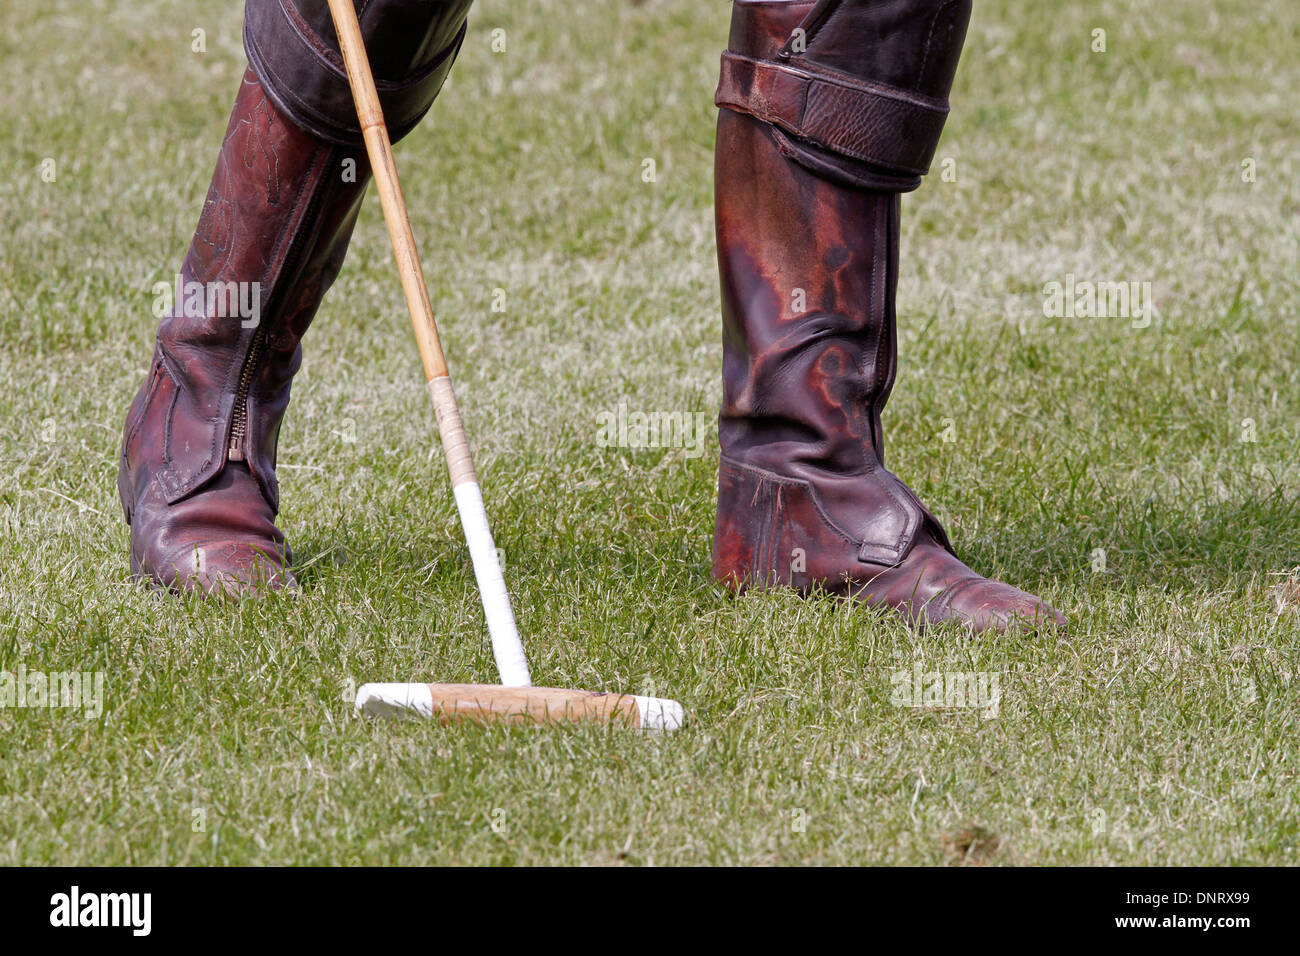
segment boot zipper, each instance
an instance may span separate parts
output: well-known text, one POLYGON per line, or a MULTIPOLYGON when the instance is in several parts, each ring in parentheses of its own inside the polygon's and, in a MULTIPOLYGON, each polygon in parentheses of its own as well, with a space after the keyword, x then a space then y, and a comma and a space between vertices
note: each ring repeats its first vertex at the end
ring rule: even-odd
POLYGON ((247 426, 247 402, 253 377, 265 338, 265 327, 259 327, 251 343, 250 348, 240 375, 233 414, 227 458, 232 461, 243 461, 245 457, 243 447, 247 426))
MULTIPOLYGON (((228 461, 244 461, 247 426, 247 402, 253 379, 266 337, 266 318, 255 333, 240 375, 233 413, 227 456, 228 461)), ((297 280, 295 272, 304 247, 312 236, 309 228, 297 234, 280 273, 282 283, 291 283, 297 280)), ((329 192, 329 183, 319 181, 310 198, 308 207, 299 223, 299 229, 303 223, 314 223, 317 210, 323 205, 325 193, 329 192)), ((275 303, 268 301, 263 314, 274 316, 275 303)), ((326 169, 330 168, 332 152, 328 152, 322 165, 326 169)))

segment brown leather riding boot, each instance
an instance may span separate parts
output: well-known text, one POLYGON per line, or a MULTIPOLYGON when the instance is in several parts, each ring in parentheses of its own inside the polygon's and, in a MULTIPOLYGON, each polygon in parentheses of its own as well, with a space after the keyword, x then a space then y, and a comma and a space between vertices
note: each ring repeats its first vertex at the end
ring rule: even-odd
MULTIPOLYGON (((131 540, 131 570, 156 584, 179 590, 240 595, 294 584, 289 548, 275 522, 279 499, 275 467, 279 431, 301 355, 300 340, 340 268, 370 174, 327 4, 294 0, 248 0, 243 38, 250 63, 236 100, 195 236, 182 267, 174 299, 158 330, 152 368, 127 413, 118 482, 131 540)), ((461 44, 470 0, 359 0, 360 19, 390 130, 397 137, 413 128, 435 99, 461 44)))
POLYGON ((927 170, 947 113, 947 99, 969 16, 969 0, 899 0, 795 2, 737 0, 717 98, 716 215, 724 327, 724 404, 720 418, 721 463, 713 564, 714 576, 736 587, 786 585, 805 591, 817 589, 896 609, 918 625, 953 619, 982 631, 1015 623, 1065 624, 1060 614, 1029 593, 979 575, 956 558, 943 528, 910 489, 884 467, 881 418, 896 372, 895 305, 900 193, 915 188, 927 170))

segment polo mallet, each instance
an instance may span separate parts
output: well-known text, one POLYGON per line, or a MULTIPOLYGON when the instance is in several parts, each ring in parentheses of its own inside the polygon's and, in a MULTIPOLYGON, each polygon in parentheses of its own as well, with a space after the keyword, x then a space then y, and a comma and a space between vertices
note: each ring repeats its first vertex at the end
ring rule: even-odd
POLYGON ((387 131, 352 0, 328 0, 332 14, 426 376, 461 524, 469 551, 502 684, 366 683, 357 692, 356 709, 380 717, 412 713, 448 721, 539 723, 586 720, 625 723, 636 728, 674 730, 681 726, 684 711, 677 701, 650 697, 532 686, 528 665, 518 632, 440 340, 402 193, 387 131))

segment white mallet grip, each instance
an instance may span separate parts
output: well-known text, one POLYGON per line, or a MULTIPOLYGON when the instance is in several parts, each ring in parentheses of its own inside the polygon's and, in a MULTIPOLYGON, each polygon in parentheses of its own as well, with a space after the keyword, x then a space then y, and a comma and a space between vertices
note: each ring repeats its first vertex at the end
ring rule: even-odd
POLYGON ((463 531, 468 545, 501 683, 506 686, 527 686, 531 684, 529 669, 517 628, 504 578, 450 379, 439 375, 428 382, 463 531))

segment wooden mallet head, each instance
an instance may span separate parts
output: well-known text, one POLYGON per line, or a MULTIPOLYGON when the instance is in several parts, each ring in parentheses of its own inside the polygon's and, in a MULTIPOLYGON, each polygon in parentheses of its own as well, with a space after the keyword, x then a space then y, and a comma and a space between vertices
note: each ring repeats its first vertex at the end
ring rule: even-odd
POLYGON ((638 729, 667 731, 679 729, 684 717, 682 706, 674 700, 652 697, 533 686, 508 687, 499 685, 443 683, 367 683, 359 689, 356 701, 357 711, 376 716, 393 717, 409 714, 451 722, 538 724, 578 721, 619 724, 638 729))

